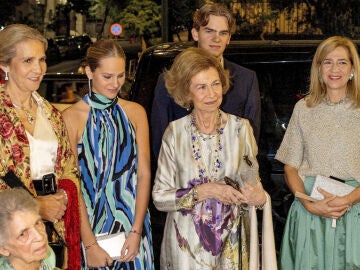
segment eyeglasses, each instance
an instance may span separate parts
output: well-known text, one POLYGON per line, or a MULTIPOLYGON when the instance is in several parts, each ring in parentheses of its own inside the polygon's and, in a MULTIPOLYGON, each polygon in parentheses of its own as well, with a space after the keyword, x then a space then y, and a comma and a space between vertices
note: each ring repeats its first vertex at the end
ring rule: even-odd
POLYGON ((29 240, 30 236, 33 232, 33 230, 36 230, 36 233, 39 234, 40 234, 45 231, 45 225, 43 221, 42 220, 38 220, 33 227, 27 228, 20 232, 20 234, 15 238, 19 241, 23 243, 27 242, 29 240))
POLYGON ((331 60, 326 59, 322 62, 322 66, 326 69, 329 69, 334 67, 335 65, 340 69, 346 69, 350 63, 348 60, 342 59, 344 60, 339 60, 335 62, 331 60))

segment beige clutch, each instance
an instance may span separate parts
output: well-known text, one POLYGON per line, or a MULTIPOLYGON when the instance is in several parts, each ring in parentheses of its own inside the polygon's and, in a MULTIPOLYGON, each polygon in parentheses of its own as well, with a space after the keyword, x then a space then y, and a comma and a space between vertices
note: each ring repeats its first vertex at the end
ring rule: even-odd
POLYGON ((102 235, 96 235, 96 238, 99 245, 102 248, 108 253, 111 258, 115 260, 120 258, 122 248, 126 239, 125 233, 124 232, 120 232, 120 233, 108 235, 104 234, 106 235, 100 234, 102 235))
POLYGON ((322 188, 323 189, 328 192, 338 196, 343 196, 348 194, 355 189, 354 187, 347 184, 343 181, 339 179, 340 180, 335 180, 335 179, 319 175, 317 175, 310 196, 315 199, 319 200, 324 198, 322 194, 318 191, 318 187, 322 188))

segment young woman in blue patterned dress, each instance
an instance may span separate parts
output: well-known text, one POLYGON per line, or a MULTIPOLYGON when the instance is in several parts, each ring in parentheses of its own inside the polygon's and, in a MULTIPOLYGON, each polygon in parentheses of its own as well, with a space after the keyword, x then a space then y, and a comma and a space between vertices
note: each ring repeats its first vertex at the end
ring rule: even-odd
POLYGON ((118 94, 125 81, 125 56, 123 51, 117 43, 111 40, 100 40, 92 45, 87 51, 87 65, 85 70, 89 80, 90 91, 83 99, 66 110, 63 114, 68 129, 72 147, 78 157, 78 162, 81 174, 81 187, 86 207, 87 213, 82 213, 81 235, 84 248, 84 261, 85 267, 94 268, 104 267, 104 269, 153 269, 153 256, 149 214, 147 209, 150 193, 150 160, 148 123, 145 110, 138 104, 118 98, 118 94), (113 261, 110 257, 96 242, 95 235, 104 233, 112 234, 125 231, 127 237, 118 260, 113 261))

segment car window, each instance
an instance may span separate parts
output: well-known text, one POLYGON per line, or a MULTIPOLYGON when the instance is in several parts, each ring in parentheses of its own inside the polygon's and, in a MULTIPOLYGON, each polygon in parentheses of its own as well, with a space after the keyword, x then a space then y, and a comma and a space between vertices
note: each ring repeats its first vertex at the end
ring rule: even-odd
MULTIPOLYGON (((84 95, 88 93, 88 80, 86 74, 70 73, 46 73, 43 79, 38 90, 38 93, 61 110, 76 102, 84 97, 84 95)), ((128 100, 128 93, 131 87, 131 83, 127 78, 118 96, 128 100)))
POLYGON ((56 103, 71 104, 77 101, 83 97, 88 91, 88 83, 86 75, 80 74, 45 74, 41 84, 38 91, 41 96, 42 96, 52 103, 56 103))

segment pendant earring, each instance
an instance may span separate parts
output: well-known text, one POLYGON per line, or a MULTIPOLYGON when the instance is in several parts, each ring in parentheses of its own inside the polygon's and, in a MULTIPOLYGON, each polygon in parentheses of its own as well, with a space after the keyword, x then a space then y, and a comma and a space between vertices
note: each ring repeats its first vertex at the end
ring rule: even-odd
POLYGON ((88 92, 89 98, 91 95, 91 91, 92 93, 91 88, 91 79, 88 79, 88 92))
POLYGON ((350 82, 353 78, 354 76, 354 73, 351 73, 349 77, 350 82))
POLYGON ((8 71, 5 71, 5 79, 4 77, 5 81, 8 81, 9 77, 8 79, 8 71))

